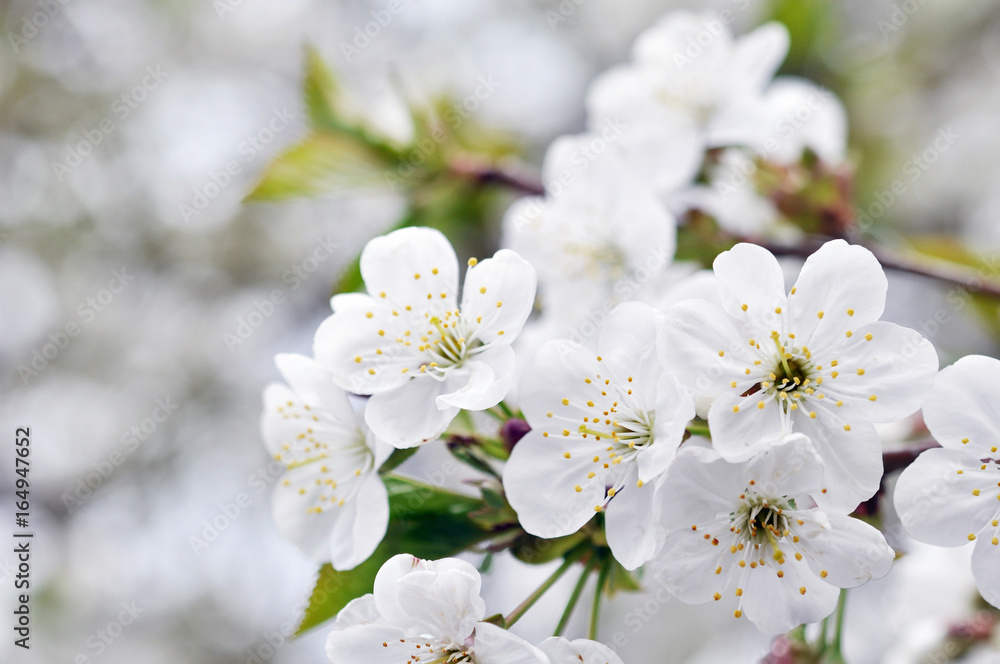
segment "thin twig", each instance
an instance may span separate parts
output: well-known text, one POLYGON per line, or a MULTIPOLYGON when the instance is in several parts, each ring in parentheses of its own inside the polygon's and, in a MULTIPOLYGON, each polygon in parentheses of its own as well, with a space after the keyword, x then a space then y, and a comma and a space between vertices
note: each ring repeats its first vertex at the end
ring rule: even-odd
MULTIPOLYGON (((972 270, 947 261, 924 258, 917 260, 904 256, 883 247, 867 246, 877 258, 884 269, 921 276, 954 285, 972 293, 979 293, 1000 299, 1000 281, 988 281, 972 270)), ((499 183, 526 195, 543 195, 545 190, 541 182, 525 174, 512 172, 498 166, 471 160, 455 161, 450 166, 451 172, 461 177, 469 178, 482 183, 499 183)), ((793 245, 782 245, 746 238, 744 240, 764 247, 776 255, 806 258, 817 250, 827 239, 806 241, 793 245)))

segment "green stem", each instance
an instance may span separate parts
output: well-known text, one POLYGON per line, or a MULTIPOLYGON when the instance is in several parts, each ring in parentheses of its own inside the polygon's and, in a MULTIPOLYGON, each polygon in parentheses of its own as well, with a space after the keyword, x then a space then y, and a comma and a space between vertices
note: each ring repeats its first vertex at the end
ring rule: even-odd
POLYGON ((599 561, 598 556, 592 556, 586 565, 569 599, 566 607, 555 629, 554 636, 561 636, 567 625, 577 604, 588 579, 591 573, 594 569, 599 561))
POLYGON ((528 597, 505 618, 505 622, 508 628, 516 623, 565 573, 587 550, 588 546, 581 546, 568 553, 562 565, 528 597))
POLYGON ((502 400, 498 405, 503 412, 507 418, 514 418, 515 414, 509 406, 502 400))
POLYGON ((501 423, 505 422, 508 418, 500 413, 496 412, 491 408, 484 411, 489 415, 501 423))
POLYGON ((696 420, 692 420, 687 426, 686 428, 689 433, 693 435, 698 435, 710 437, 710 430, 707 422, 696 420))
POLYGON ((609 557, 603 561, 603 565, 599 574, 595 591, 594 600, 592 608, 588 639, 594 640, 598 640, 598 629, 600 606, 605 584, 611 568, 611 558, 609 557))
POLYGON ((846 589, 842 589, 837 603, 835 629, 831 648, 830 661, 838 664, 844 662, 842 651, 842 642, 847 593, 846 589))

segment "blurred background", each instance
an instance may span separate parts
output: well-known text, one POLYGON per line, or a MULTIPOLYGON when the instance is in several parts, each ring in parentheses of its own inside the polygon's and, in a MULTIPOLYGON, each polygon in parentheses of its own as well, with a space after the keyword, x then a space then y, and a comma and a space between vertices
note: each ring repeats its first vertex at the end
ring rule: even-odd
MULTIPOLYGON (((243 203, 272 158, 308 133, 301 91, 305 47, 310 44, 362 101, 368 121, 406 140, 405 105, 452 104, 490 80, 492 91, 468 114, 467 139, 536 169, 552 138, 585 128, 584 94, 595 73, 625 60, 636 35, 669 9, 731 9, 737 35, 773 17, 787 23, 793 47, 782 72, 803 75, 837 92, 848 110, 856 205, 872 217, 871 237, 967 263, 991 279, 1000 267, 1000 0, 855 0, 833 4, 788 1, 410 0, 366 41, 357 36, 388 5, 384 0, 4 0, 0 10, 0 431, 32 427, 33 630, 30 653, 11 645, 14 555, 0 547, 0 662, 159 663, 325 662, 323 628, 289 641, 317 568, 277 535, 270 518, 270 491, 281 470, 270 465, 258 432, 261 389, 276 377, 275 352, 310 352, 314 329, 329 312, 328 296, 367 239, 395 225, 408 206, 386 191, 357 191, 277 203, 243 203)), ((931 550, 909 545, 911 552, 886 579, 852 594, 846 643, 851 662, 915 663, 977 616, 966 550, 931 550)), ((767 653, 769 640, 707 608, 683 606, 650 592, 617 597, 607 604, 601 635, 629 662, 751 662, 767 653)), ((934 341, 945 365, 967 352, 997 355, 1000 327, 995 306, 956 306, 954 287, 912 276, 891 276, 888 319, 916 328, 934 341)), ((500 557, 486 583, 490 612, 509 611, 549 572, 500 557)), ((495 249, 508 192, 476 199, 476 224, 455 239, 485 255, 495 249)), ((515 630, 536 640, 547 636, 560 606, 558 594, 541 602, 515 630)), ((0 521, 13 525, 13 444, 0 455, 0 521)), ((934 661, 1000 662, 989 629, 967 657, 934 661)), ((437 450, 421 457, 418 474, 434 466, 437 450)))

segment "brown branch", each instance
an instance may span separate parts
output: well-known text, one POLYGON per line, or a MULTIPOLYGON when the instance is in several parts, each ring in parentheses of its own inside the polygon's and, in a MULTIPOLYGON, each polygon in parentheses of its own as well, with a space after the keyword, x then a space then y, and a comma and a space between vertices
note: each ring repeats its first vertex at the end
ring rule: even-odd
MULTIPOLYGON (((961 288, 971 293, 979 293, 1000 299, 1000 282, 986 280, 975 270, 957 266, 951 262, 927 258, 915 260, 901 255, 889 249, 875 246, 866 246, 876 257, 884 269, 929 278, 961 288)), ((825 238, 809 240, 793 245, 786 245, 757 241, 750 239, 745 240, 759 245, 767 249, 776 256, 792 256, 805 259, 820 248, 824 242, 834 238, 825 238)))
POLYGON ((542 195, 546 192, 541 181, 527 173, 514 172, 486 162, 478 161, 473 158, 454 159, 449 166, 449 171, 456 176, 474 181, 483 184, 500 184, 526 195, 542 195))
MULTIPOLYGON (((884 269, 920 276, 949 284, 974 294, 982 294, 1000 299, 1000 281, 984 278, 973 269, 962 267, 948 261, 925 258, 916 259, 904 256, 887 248, 875 246, 866 246, 876 257, 884 269)), ((450 171, 458 176, 486 184, 497 183, 526 195, 542 195, 545 191, 543 184, 537 179, 525 173, 512 172, 499 166, 468 158, 454 161, 450 166, 450 171)), ((759 244, 777 256, 792 256, 806 258, 820 248, 824 242, 835 238, 825 237, 804 241, 794 245, 784 245, 747 238, 739 238, 743 241, 759 244)), ((987 276, 992 277, 992 271, 987 276)))

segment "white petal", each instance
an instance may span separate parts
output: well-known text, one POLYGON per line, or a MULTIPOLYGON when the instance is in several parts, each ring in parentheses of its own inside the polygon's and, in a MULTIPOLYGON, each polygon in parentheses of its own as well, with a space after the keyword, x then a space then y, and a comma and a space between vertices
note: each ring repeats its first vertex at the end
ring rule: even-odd
POLYGON ((384 299, 399 309, 408 305, 419 311, 428 306, 428 300, 443 311, 453 311, 458 298, 458 262, 454 251, 446 237, 439 231, 429 228, 413 227, 400 229, 386 235, 374 238, 365 246, 360 259, 360 268, 368 293, 376 300, 384 299))
POLYGON ((864 422, 852 424, 849 431, 844 429, 845 423, 827 403, 827 407, 816 407, 817 418, 812 419, 802 410, 797 410, 792 429, 808 436, 824 464, 824 480, 820 492, 812 495, 816 502, 825 508, 836 511, 852 512, 860 503, 869 499, 879 489, 883 472, 881 442, 873 425, 864 422))
POLYGON ((513 351, 508 345, 491 347, 484 352, 474 356, 475 360, 468 360, 465 365, 468 370, 468 382, 457 391, 439 396, 436 402, 438 406, 451 406, 468 410, 483 410, 491 407, 503 400, 509 390, 513 376, 515 356, 513 351))
POLYGON ((883 313, 888 283, 881 265, 870 251, 858 245, 850 245, 842 240, 834 240, 826 243, 806 260, 789 298, 789 327, 797 336, 799 342, 807 345, 815 355, 831 346, 844 341, 846 330, 855 330, 878 320, 883 313))
POLYGON ((812 573, 807 565, 792 558, 787 558, 781 566, 769 561, 749 573, 744 591, 742 604, 748 619, 763 632, 774 635, 785 632, 799 625, 816 622, 832 613, 836 606, 840 591, 812 573), (779 570, 784 576, 778 577, 779 570))
POLYGON ((656 391, 655 410, 654 443, 638 455, 637 459, 639 478, 646 482, 653 480, 665 471, 674 458, 688 424, 695 415, 694 403, 689 393, 683 389, 675 377, 669 374, 663 374, 660 378, 656 391))
POLYGON ((484 260, 469 269, 467 273, 462 298, 462 314, 465 319, 478 321, 475 336, 485 344, 501 343, 509 344, 518 336, 534 305, 537 279, 534 268, 517 254, 509 250, 500 250, 492 258, 484 260))
POLYGON ((570 439, 561 435, 550 435, 544 438, 542 430, 534 429, 517 443, 503 471, 503 484, 508 500, 518 516, 519 522, 528 533, 545 538, 553 538, 574 533, 594 516, 596 506, 604 504, 605 485, 603 472, 590 480, 587 476, 588 472, 599 470, 591 460, 591 455, 599 454, 603 447, 595 445, 590 450, 582 449, 587 441, 570 439))
POLYGON ((622 661, 615 652, 603 644, 595 641, 580 639, 570 641, 562 637, 550 637, 537 646, 547 655, 551 664, 622 664, 622 661))
POLYGON ((334 383, 332 374, 315 360, 306 356, 297 354, 277 354, 275 358, 275 364, 291 388, 298 396, 312 407, 321 407, 336 421, 350 427, 356 426, 358 419, 348 399, 348 395, 334 383))
POLYGON ((415 643, 402 642, 407 635, 403 630, 385 623, 356 625, 331 631, 327 639, 326 648, 327 657, 332 664, 354 664, 361 662, 376 664, 395 664, 408 661, 415 648, 415 643))
POLYGON ((332 296, 329 304, 334 313, 354 308, 369 308, 373 306, 375 301, 367 294, 359 293, 343 293, 332 296))
POLYGON ((930 394, 938 367, 938 357, 933 345, 914 330, 885 322, 877 322, 854 331, 855 343, 835 352, 838 362, 839 375, 836 379, 826 378, 823 384, 828 399, 845 401, 846 406, 845 419, 857 418, 870 422, 889 422, 901 420, 917 411, 930 394))
POLYGON ((798 161, 806 148, 811 149, 825 164, 836 165, 842 163, 846 157, 848 123, 846 111, 842 103, 830 92, 807 80, 794 77, 781 77, 771 84, 765 94, 765 106, 775 128, 770 137, 775 143, 763 146, 769 158, 784 164, 791 164, 798 161))
POLYGON ((658 319, 662 317, 655 309, 641 302, 627 302, 617 306, 610 312, 602 325, 598 342, 598 353, 614 381, 624 383, 633 376, 637 391, 653 393, 664 370, 657 355, 658 319))
POLYGON ((313 350, 317 362, 330 371, 335 383, 343 389, 356 394, 371 394, 395 388, 407 381, 408 377, 403 370, 414 371, 419 369, 421 359, 411 347, 404 345, 408 328, 407 321, 403 316, 393 315, 393 310, 379 304, 371 309, 349 309, 334 314, 323 321, 316 332, 313 350))
POLYGON ((380 439, 397 448, 413 447, 437 438, 445 431, 460 409, 456 407, 438 408, 437 398, 456 389, 458 384, 450 381, 439 381, 430 377, 414 378, 393 389, 374 395, 369 399, 365 409, 365 419, 374 434, 380 439))
POLYGON ((629 570, 634 570, 650 560, 666 534, 665 529, 659 525, 655 509, 654 496, 655 486, 652 482, 644 483, 641 487, 637 485, 638 477, 636 470, 632 469, 628 474, 623 487, 611 500, 606 509, 605 529, 608 542, 614 556, 622 566, 629 570))
POLYGON ((705 417, 712 402, 721 394, 731 389, 731 382, 736 379, 741 394, 755 385, 760 380, 751 368, 751 374, 746 374, 746 369, 754 367, 753 361, 757 359, 747 341, 756 335, 712 303, 699 300, 688 300, 679 303, 670 309, 660 337, 658 347, 661 360, 696 397, 699 415, 705 417))
POLYGON ((387 561, 376 576, 373 594, 380 613, 389 622, 404 629, 412 629, 418 634, 429 634, 446 641, 461 643, 472 634, 477 622, 485 615, 485 604, 480 596, 481 580, 478 570, 467 562, 452 557, 434 561, 424 561, 407 554, 400 554, 387 561))
POLYGON ((807 496, 817 491, 822 485, 824 470, 823 462, 809 438, 801 434, 790 434, 771 446, 757 454, 745 467, 746 478, 753 481, 758 491, 766 495, 786 495, 790 497, 807 496))
POLYGON ((667 472, 661 488, 657 492, 656 497, 661 507, 663 524, 671 533, 688 531, 692 525, 712 523, 731 511, 745 485, 743 466, 723 461, 715 450, 690 445, 693 439, 683 446, 667 472))
POLYGON ((656 560, 654 570, 654 578, 657 584, 663 587, 671 594, 687 604, 702 604, 713 600, 715 595, 724 592, 728 581, 728 569, 733 560, 725 560, 729 553, 729 548, 721 545, 714 546, 703 538, 704 532, 717 537, 728 531, 728 519, 726 523, 720 521, 698 524, 698 532, 691 529, 692 524, 679 529, 670 531, 656 560), (721 567, 721 571, 717 575, 716 570, 721 567))
POLYGON ((368 559, 385 536, 389 518, 388 496, 384 483, 377 473, 373 473, 362 485, 356 496, 342 507, 333 507, 333 511, 341 509, 346 510, 334 525, 329 537, 331 563, 336 570, 350 570, 368 559))
POLYGON ((787 28, 779 22, 770 22, 739 38, 735 42, 732 61, 734 66, 732 74, 733 80, 742 85, 761 91, 769 83, 787 55, 790 39, 787 28))
POLYGON ((551 664, 543 652, 523 639, 491 623, 480 622, 476 625, 475 638, 475 664, 551 664))
POLYGON ((577 418, 577 410, 590 398, 584 378, 596 376, 600 369, 595 353, 569 341, 559 340, 548 342, 542 346, 520 380, 519 391, 523 411, 528 422, 534 428, 542 427, 550 423, 549 412, 554 412, 556 416, 562 415, 560 408, 573 409, 569 421, 581 421, 583 415, 590 415, 581 410, 577 418), (560 402, 565 398, 571 403, 563 407, 560 402))
POLYGON ((915 539, 939 546, 957 546, 967 543, 969 535, 977 533, 992 520, 1000 509, 999 493, 1000 472, 990 464, 982 471, 980 461, 973 455, 963 450, 933 449, 924 452, 902 472, 895 486, 894 502, 904 528, 915 539))
POLYGON ((763 390, 746 397, 737 396, 736 392, 726 392, 716 399, 709 412, 708 419, 714 445, 722 457, 733 462, 744 461, 779 442, 792 431, 787 425, 778 402, 763 390), (765 405, 760 409, 759 404, 765 405))
POLYGON ((780 318, 776 311, 787 308, 783 274, 777 261, 771 253, 760 246, 744 243, 740 243, 728 251, 722 253, 714 260, 713 267, 717 278, 724 310, 738 319, 752 321, 755 327, 762 330, 780 330, 780 318))
POLYGON ((936 379, 931 397, 925 405, 923 415, 928 428, 939 444, 946 448, 971 451, 983 458, 1000 458, 997 453, 998 437, 997 431, 1000 426, 1000 400, 996 399, 1000 391, 1000 360, 978 355, 971 355, 962 358, 953 365, 942 370, 936 379))
POLYGON ((972 571, 976 581, 977 588, 984 599, 995 607, 1000 608, 1000 542, 1000 528, 991 526, 981 533, 973 551, 972 562, 972 571))
POLYGON ((333 630, 341 630, 358 625, 378 623, 385 623, 379 613, 372 594, 368 594, 350 601, 337 615, 333 625, 333 630))
POLYGON ((839 588, 852 588, 885 576, 891 569, 896 553, 889 547, 880 531, 860 520, 845 515, 829 512, 817 519, 817 510, 810 510, 804 513, 789 514, 790 519, 801 518, 806 524, 794 528, 793 532, 800 537, 801 551, 814 574, 821 575, 826 571, 825 581, 839 588))

